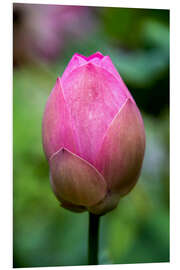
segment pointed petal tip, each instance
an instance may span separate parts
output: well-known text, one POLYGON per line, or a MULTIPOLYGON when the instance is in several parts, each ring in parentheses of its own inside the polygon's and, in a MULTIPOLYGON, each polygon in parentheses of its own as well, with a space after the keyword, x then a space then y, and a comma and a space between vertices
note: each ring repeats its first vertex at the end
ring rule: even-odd
POLYGON ((97 51, 97 52, 89 56, 85 56, 81 54, 77 53, 74 54, 72 58, 74 57, 78 57, 83 59, 87 61, 89 61, 93 59, 93 58, 97 58, 101 59, 105 57, 104 56, 101 52, 97 51))
POLYGON ((57 84, 61 84, 61 81, 60 77, 57 77, 56 82, 57 84))
POLYGON ((101 59, 105 57, 101 52, 97 51, 97 52, 90 56, 88 57, 93 57, 91 58, 97 57, 101 59))
POLYGON ((57 77, 54 87, 52 90, 52 92, 55 91, 61 90, 62 86, 61 85, 61 81, 60 77, 57 77))

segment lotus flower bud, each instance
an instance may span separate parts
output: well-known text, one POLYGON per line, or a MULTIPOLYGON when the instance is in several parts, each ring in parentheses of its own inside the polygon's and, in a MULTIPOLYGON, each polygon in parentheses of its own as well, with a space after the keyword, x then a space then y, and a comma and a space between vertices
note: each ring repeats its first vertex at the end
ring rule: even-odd
POLYGON ((42 130, 43 138, 43 146, 50 168, 50 179, 53 191, 63 207, 76 212, 89 211, 93 213, 102 215, 116 207, 120 198, 128 193, 135 185, 139 176, 144 155, 145 143, 145 134, 143 122, 139 111, 136 104, 126 86, 108 56, 104 56, 98 52, 88 57, 75 54, 70 61, 61 78, 58 78, 54 87, 47 101, 43 118, 43 126, 42 130))

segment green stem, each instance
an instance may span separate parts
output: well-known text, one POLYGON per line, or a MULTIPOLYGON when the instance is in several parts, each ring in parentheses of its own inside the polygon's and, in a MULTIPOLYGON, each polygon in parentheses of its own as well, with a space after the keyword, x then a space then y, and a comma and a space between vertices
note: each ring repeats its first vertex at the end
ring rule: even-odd
POLYGON ((89 213, 89 238, 88 255, 88 264, 91 265, 97 265, 98 263, 98 238, 99 226, 99 222, 100 216, 89 213))

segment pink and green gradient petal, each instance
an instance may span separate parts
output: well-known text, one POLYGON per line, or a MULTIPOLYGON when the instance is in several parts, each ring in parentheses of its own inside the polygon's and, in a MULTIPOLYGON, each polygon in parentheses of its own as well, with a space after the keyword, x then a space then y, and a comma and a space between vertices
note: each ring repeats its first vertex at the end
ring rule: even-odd
POLYGON ((97 157, 96 167, 102 174, 106 180, 108 184, 108 189, 113 193, 119 193, 120 197, 128 193, 136 183, 140 172, 144 155, 145 143, 145 136, 143 123, 137 107, 131 100, 132 99, 127 99, 126 103, 125 103, 116 116, 109 127, 105 136, 102 144, 101 149, 97 157))
POLYGON ((107 190, 107 185, 103 177, 92 165, 87 162, 66 149, 62 148, 61 150, 54 154, 50 160, 50 166, 51 178, 52 186, 57 198, 61 198, 66 201, 72 204, 79 206, 91 206, 98 203, 100 201, 105 197, 107 190))

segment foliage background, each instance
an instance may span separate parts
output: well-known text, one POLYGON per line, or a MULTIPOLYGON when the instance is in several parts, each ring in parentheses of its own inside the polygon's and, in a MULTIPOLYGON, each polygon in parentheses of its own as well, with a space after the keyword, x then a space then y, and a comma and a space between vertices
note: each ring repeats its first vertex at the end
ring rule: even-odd
POLYGON ((48 166, 43 153, 41 138, 41 124, 44 107, 48 96, 55 83, 57 77, 61 75, 72 55, 77 52, 87 56, 99 50, 105 55, 109 55, 135 99, 142 113, 145 125, 147 145, 142 173, 138 183, 131 193, 122 199, 117 209, 106 215, 101 220, 99 260, 101 264, 168 262, 169 258, 169 10, 159 10, 123 8, 107 8, 33 5, 29 4, 13 4, 13 23, 14 27, 13 36, 14 47, 13 94, 13 149, 14 162, 13 199, 14 267, 87 265, 87 241, 88 217, 87 213, 78 214, 70 212, 61 208, 50 188, 48 166))

